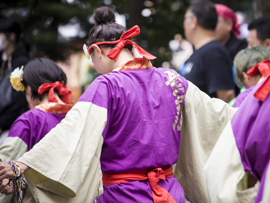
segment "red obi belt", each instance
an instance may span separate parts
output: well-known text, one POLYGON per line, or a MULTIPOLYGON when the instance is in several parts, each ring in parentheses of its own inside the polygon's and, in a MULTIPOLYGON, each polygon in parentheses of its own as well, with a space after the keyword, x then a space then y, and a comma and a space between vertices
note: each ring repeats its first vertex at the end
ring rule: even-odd
POLYGON ((103 173, 103 185, 105 186, 114 184, 118 183, 122 183, 141 180, 148 180, 151 188, 153 197, 154 203, 176 203, 176 202, 173 198, 169 193, 169 192, 157 184, 158 183, 160 179, 164 180, 168 177, 172 177, 173 175, 172 167, 170 167, 165 169, 159 168, 154 169, 150 170, 138 170, 127 172, 119 173, 115 173, 109 172, 103 173))

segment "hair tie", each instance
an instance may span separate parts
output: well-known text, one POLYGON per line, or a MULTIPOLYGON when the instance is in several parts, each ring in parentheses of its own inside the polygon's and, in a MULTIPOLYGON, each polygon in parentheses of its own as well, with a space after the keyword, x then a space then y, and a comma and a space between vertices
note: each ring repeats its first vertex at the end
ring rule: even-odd
POLYGON ((270 59, 268 59, 266 60, 261 62, 257 64, 247 71, 247 74, 251 77, 252 77, 258 72, 260 72, 261 73, 263 77, 268 77, 266 76, 270 75, 270 59))
POLYGON ((152 60, 156 58, 156 57, 147 52, 139 46, 134 42, 128 39, 136 36, 140 34, 140 30, 139 26, 136 25, 124 33, 122 35, 119 40, 113 41, 105 41, 99 42, 93 44, 89 47, 87 49, 87 46, 85 44, 83 48, 88 59, 92 48, 94 44, 96 45, 109 44, 117 44, 115 48, 111 49, 107 54, 107 57, 113 60, 117 60, 118 57, 122 48, 124 48, 125 45, 130 44, 134 46, 134 48, 136 48, 139 54, 149 60, 152 60))
POLYGON ((265 101, 270 91, 270 59, 268 59, 264 61, 257 64, 247 71, 247 74, 251 77, 252 77, 259 71, 262 75, 263 77, 267 77, 260 87, 257 90, 254 94, 255 98, 259 99, 261 101, 265 101))
POLYGON ((71 97, 71 93, 70 89, 61 82, 57 81, 54 83, 45 83, 40 86, 38 90, 39 95, 40 94, 43 94, 44 92, 49 91, 48 94, 48 100, 49 102, 53 102, 58 103, 57 99, 56 99, 54 94, 54 90, 57 89, 60 96, 60 99, 65 103, 70 103, 71 97))

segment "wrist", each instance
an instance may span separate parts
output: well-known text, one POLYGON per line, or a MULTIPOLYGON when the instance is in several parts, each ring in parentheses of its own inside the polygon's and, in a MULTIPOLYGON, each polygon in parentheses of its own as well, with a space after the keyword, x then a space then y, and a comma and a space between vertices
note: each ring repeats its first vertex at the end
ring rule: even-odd
POLYGON ((23 172, 26 172, 29 168, 29 167, 21 162, 17 162, 20 166, 22 168, 23 172))

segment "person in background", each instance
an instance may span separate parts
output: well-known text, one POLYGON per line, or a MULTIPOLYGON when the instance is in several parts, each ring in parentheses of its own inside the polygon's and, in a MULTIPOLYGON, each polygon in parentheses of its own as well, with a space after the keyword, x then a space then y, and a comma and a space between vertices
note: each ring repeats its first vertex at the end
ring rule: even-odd
POLYGON ((215 4, 215 6, 218 16, 218 22, 216 28, 216 35, 219 42, 227 48, 230 54, 231 58, 232 62, 233 61, 236 54, 241 50, 247 47, 247 41, 244 39, 238 39, 237 37, 239 36, 240 32, 239 27, 241 26, 237 23, 237 19, 236 15, 231 9, 224 5, 220 4, 215 4))
POLYGON ((13 89, 9 81, 10 74, 15 68, 20 67, 24 65, 28 62, 29 58, 29 46, 20 38, 21 30, 19 24, 12 19, 0 19, 0 134, 2 133, 0 140, 0 144, 7 135, 10 128, 13 122, 24 112, 28 109, 28 105, 25 96, 22 92, 18 92, 13 89))
MULTIPOLYGON (((16 119, 16 120, 11 127, 8 136, 0 147, 0 157, 3 162, 7 162, 11 160, 15 160, 31 149, 38 142, 65 117, 67 112, 72 108, 73 103, 70 103, 71 91, 66 86, 67 78, 64 72, 56 63, 49 59, 38 58, 29 62, 25 67, 20 69, 18 68, 11 73, 11 77, 10 81, 15 91, 25 91, 28 103, 35 107, 34 108, 26 112, 16 119)), ((13 193, 13 185, 7 186, 8 181, 6 178, 1 184, 6 186, 3 192, 6 194, 13 193)), ((0 202, 4 202, 7 203, 12 202, 12 198, 16 198, 15 196, 11 195, 6 196, 0 193, 0 202)), ((27 190, 24 201, 29 203, 32 196, 30 190, 27 190)))
POLYGON ((248 27, 249 33, 248 37, 247 38, 248 44, 248 48, 261 45, 265 47, 270 50, 270 17, 262 17, 264 18, 260 18, 256 19, 250 23, 248 27))
POLYGON ((228 102, 233 99, 235 95, 233 78, 231 69, 232 65, 232 62, 229 54, 225 47, 216 40, 216 35, 215 30, 217 22, 217 13, 214 5, 208 1, 193 2, 190 7, 186 12, 184 19, 184 25, 185 35, 188 41, 192 43, 195 49, 194 53, 193 53, 180 70, 180 74, 193 83, 201 90, 206 93, 211 97, 216 97, 228 102))
POLYGON ((235 107, 239 107, 249 93, 253 90, 254 86, 260 82, 263 78, 267 76, 267 69, 270 71, 270 67, 267 68, 267 64, 266 66, 265 64, 266 71, 265 71, 261 73, 261 69, 254 74, 250 74, 252 70, 251 70, 255 65, 268 59, 270 59, 270 51, 264 47, 262 46, 257 46, 252 48, 248 49, 241 50, 236 56, 234 62, 234 73, 236 80, 236 82, 239 88, 244 88, 242 92, 237 97, 233 105, 231 106, 235 107))

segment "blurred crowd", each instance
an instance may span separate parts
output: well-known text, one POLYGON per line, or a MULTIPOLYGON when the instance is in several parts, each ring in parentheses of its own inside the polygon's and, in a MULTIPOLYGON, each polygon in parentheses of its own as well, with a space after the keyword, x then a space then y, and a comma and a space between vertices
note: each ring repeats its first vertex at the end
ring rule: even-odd
MULTIPOLYGON (((185 38, 176 33, 174 40, 171 40, 169 44, 173 54, 172 63, 174 69, 187 79, 192 82, 211 97, 218 97, 233 106, 237 95, 257 83, 257 80, 246 73, 253 65, 263 60, 268 59, 268 51, 270 48, 270 17, 264 17, 255 19, 247 25, 244 23, 241 15, 237 15, 233 10, 222 4, 216 4, 215 9, 209 5, 202 3, 196 3, 185 14, 183 23, 185 34, 185 38), (256 48, 258 57, 246 57, 243 62, 243 52, 251 52, 247 50, 257 46, 262 46, 256 48), (215 17, 217 12, 218 18, 215 17)), ((24 93, 13 90, 9 81, 9 75, 15 68, 23 66, 29 61, 29 56, 30 46, 25 39, 19 24, 12 19, 7 18, 0 21, 0 118, 0 133, 2 133, 0 139, 5 137, 9 129, 18 116, 27 110, 33 108, 27 103, 24 93)), ((68 79, 68 85, 73 91, 72 97, 75 102, 94 79, 99 75, 84 54, 80 53, 70 57, 69 64, 58 62, 58 65, 66 72, 68 79)))
MULTIPOLYGON (((262 17, 251 21, 247 26, 248 33, 246 35, 244 27, 239 23, 239 19, 234 11, 225 5, 219 4, 214 5, 209 2, 198 2, 191 5, 191 6, 186 12, 183 21, 185 37, 177 33, 173 40, 168 43, 173 53, 173 58, 171 62, 179 74, 195 85, 202 91, 212 98, 218 98, 222 100, 235 108, 240 107, 243 102, 256 85, 270 75, 270 17, 262 17)), ((5 140, 14 121, 21 115, 31 109, 35 108, 35 104, 39 104, 38 97, 25 99, 34 92, 27 92, 27 90, 17 91, 13 88, 10 82, 11 74, 16 68, 20 68, 30 63, 29 60, 30 45, 24 38, 19 24, 12 19, 0 19, 0 145, 5 140), (30 99, 37 101, 37 103, 30 103, 30 99)), ((70 59, 70 68, 64 63, 57 63, 67 75, 68 85, 73 93, 73 101, 76 101, 89 85, 98 75, 94 68, 94 64, 90 63, 86 56, 81 53, 72 56, 70 59)), ((54 66, 54 62, 46 61, 50 66, 54 66)), ((29 81, 29 86, 36 86, 29 81)), ((37 83, 42 79, 36 78, 37 83)), ((40 63, 36 61, 31 64, 40 63)), ((45 78, 43 83, 46 83, 45 78)))

